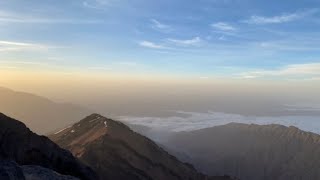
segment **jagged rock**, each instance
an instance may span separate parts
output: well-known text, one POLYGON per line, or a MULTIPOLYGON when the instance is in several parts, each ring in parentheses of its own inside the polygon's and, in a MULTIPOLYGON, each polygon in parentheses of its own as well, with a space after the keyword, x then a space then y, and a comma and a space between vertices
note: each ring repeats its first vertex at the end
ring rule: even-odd
POLYGON ((80 179, 70 176, 62 175, 57 173, 50 169, 48 169, 38 166, 24 165, 26 166, 20 166, 16 163, 12 161, 1 161, 0 164, 0 179, 3 180, 80 180, 80 179))
POLYGON ((26 180, 22 170, 19 166, 19 165, 14 162, 10 161, 0 161, 0 179, 3 180, 26 180))
POLYGON ((61 148, 46 137, 38 135, 32 132, 22 123, 16 120, 10 118, 0 113, 0 161, 14 161, 20 165, 36 165, 53 170, 61 174, 74 176, 79 178, 83 180, 96 180, 97 178, 96 174, 88 167, 84 165, 78 160, 69 152, 61 148))
POLYGON ((38 166, 34 166, 27 165, 23 166, 22 167, 23 173, 25 177, 26 180, 80 180, 79 178, 71 177, 73 176, 63 175, 59 174, 49 169, 38 166))

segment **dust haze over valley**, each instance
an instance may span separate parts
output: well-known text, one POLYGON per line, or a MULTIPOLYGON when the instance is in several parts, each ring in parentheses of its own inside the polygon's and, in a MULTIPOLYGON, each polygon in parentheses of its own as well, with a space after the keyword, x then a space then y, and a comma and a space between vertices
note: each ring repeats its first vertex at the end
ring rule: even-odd
POLYGON ((304 180, 320 180, 320 4, 318 0, 270 0, 266 1, 244 0, 67 0, 0 0, 0 180, 7 180, 304 180))
MULTIPOLYGON (((277 82, 229 79, 222 80, 214 79, 205 79, 174 77, 169 80, 161 78, 122 77, 118 76, 116 80, 103 78, 102 73, 94 76, 86 76, 74 74, 54 74, 43 76, 49 81, 41 80, 34 81, 37 75, 30 72, 23 75, 7 76, 1 83, 13 89, 31 93, 24 96, 37 95, 47 98, 59 108, 70 105, 70 111, 59 111, 60 116, 69 117, 72 108, 76 113, 64 126, 89 112, 97 112, 109 117, 113 117, 128 123, 147 126, 158 130, 165 129, 175 131, 189 130, 209 127, 234 122, 265 124, 274 124, 293 125, 312 132, 320 132, 320 127, 317 120, 320 114, 320 99, 318 95, 319 85, 312 81, 306 82, 300 82, 297 86, 297 81, 277 82)), ((7 112, 19 112, 19 106, 15 106, 13 102, 18 102, 19 96, 14 92, 8 93, 8 90, 1 92, 3 102, 2 106, 7 108, 7 112)), ((26 100, 35 107, 40 108, 37 97, 31 97, 26 100)), ((51 131, 62 126, 58 123, 51 131)), ((42 127, 36 127, 38 123, 33 123, 36 130, 42 127)), ((46 117, 44 110, 42 116, 46 117)))

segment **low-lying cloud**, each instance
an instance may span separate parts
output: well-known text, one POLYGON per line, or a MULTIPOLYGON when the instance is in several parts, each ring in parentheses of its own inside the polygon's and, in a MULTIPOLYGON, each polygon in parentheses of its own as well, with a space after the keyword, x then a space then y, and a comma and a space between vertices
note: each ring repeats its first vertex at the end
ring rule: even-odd
POLYGON ((254 124, 264 125, 269 124, 278 124, 288 126, 294 126, 306 131, 308 131, 320 134, 320 124, 319 117, 313 116, 276 116, 272 117, 264 116, 247 116, 236 114, 229 114, 221 112, 214 112, 210 111, 206 113, 190 112, 186 112, 181 111, 176 112, 187 116, 182 117, 174 116, 165 118, 153 117, 131 117, 125 116, 119 117, 120 120, 126 123, 145 126, 150 128, 155 131, 167 131, 172 132, 189 131, 212 127, 227 124, 233 122, 239 123, 254 124))

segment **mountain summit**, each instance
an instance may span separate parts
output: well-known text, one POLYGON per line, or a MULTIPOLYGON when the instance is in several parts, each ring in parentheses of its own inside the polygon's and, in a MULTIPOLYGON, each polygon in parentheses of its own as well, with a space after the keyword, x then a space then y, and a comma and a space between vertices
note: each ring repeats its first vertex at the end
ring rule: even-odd
POLYGON ((99 174, 101 179, 134 180, 181 180, 185 179, 192 180, 201 180, 210 179, 214 180, 223 179, 228 179, 228 177, 214 177, 210 178, 197 172, 191 165, 185 164, 179 161, 174 157, 170 155, 151 140, 133 131, 123 123, 106 118, 98 114, 92 114, 79 122, 50 136, 50 138, 62 147, 71 151, 74 155, 94 169, 99 174))

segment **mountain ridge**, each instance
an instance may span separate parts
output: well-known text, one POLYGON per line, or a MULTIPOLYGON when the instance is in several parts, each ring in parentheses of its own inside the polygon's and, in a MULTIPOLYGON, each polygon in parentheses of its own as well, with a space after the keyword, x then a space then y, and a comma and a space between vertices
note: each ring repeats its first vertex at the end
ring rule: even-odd
MULTIPOLYGON (((264 180, 289 180, 312 179, 320 179, 320 173, 318 170, 320 166, 320 135, 313 133, 303 131, 293 126, 288 127, 274 124, 270 125, 242 124, 240 123, 232 123, 224 125, 188 132, 183 132, 175 134, 166 145, 169 149, 183 149, 188 156, 187 162, 194 164, 197 169, 206 174, 225 174, 242 179, 251 180, 261 179, 264 180)), ((185 158, 177 154, 175 154, 180 158, 185 158)))
POLYGON ((163 179, 174 180, 186 179, 193 180, 203 180, 212 179, 210 180, 231 179, 227 177, 209 177, 199 173, 191 166, 183 163, 160 147, 153 141, 133 131, 123 123, 106 118, 98 114, 92 114, 72 126, 54 134, 49 136, 51 139, 62 147, 71 151, 74 155, 97 171, 101 179, 116 179, 120 180, 125 179, 142 180, 146 179, 163 180, 163 179), (83 137, 88 137, 85 139, 90 139, 93 141, 87 142, 82 141, 83 137))

